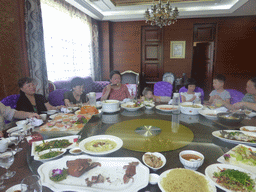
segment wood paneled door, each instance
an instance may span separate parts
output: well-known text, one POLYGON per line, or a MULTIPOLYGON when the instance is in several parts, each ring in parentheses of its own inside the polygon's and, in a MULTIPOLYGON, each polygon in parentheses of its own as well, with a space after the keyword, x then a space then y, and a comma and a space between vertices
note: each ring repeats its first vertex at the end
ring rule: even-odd
POLYGON ((143 26, 142 29, 142 70, 141 68, 142 75, 142 79, 140 80, 144 81, 144 85, 147 86, 153 87, 154 83, 162 80, 163 70, 163 62, 162 64, 163 59, 163 55, 162 51, 163 43, 162 37, 163 37, 161 28, 153 26, 143 26))

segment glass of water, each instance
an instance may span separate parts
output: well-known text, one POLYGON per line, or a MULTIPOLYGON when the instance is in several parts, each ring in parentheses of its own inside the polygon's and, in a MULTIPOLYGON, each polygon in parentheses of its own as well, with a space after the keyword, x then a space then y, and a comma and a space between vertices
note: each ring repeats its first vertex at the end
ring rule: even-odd
POLYGON ((14 160, 14 155, 12 149, 8 148, 5 152, 1 152, 0 155, 0 165, 1 167, 6 169, 7 170, 6 172, 3 176, 2 175, 3 179, 8 179, 13 177, 16 173, 15 171, 10 171, 9 169, 12 164, 13 164, 14 160))
POLYGON ((21 183, 21 192, 42 192, 42 186, 40 178, 38 175, 31 175, 33 176, 29 176, 23 179, 21 183))
POLYGON ((19 132, 17 133, 13 133, 12 132, 11 137, 13 137, 12 141, 15 145, 14 151, 16 152, 16 153, 21 151, 22 149, 23 148, 19 148, 18 144, 20 143, 23 138, 23 133, 19 132))

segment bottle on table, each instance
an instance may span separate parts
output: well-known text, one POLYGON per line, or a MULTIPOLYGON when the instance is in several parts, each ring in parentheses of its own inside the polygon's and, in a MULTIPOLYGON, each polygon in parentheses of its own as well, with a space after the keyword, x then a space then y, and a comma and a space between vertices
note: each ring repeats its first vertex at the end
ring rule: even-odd
POLYGON ((179 93, 174 93, 173 96, 172 104, 176 109, 177 107, 177 110, 173 110, 173 114, 180 114, 180 98, 179 93))

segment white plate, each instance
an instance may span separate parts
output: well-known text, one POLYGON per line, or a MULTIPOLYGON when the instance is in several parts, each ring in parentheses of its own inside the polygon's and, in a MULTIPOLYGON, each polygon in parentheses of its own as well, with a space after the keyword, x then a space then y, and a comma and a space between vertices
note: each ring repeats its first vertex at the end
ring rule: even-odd
POLYGON ((244 126, 239 129, 242 131, 255 132, 256 132, 256 127, 254 126, 244 126))
POLYGON ((11 128, 6 131, 9 135, 10 134, 14 132, 21 132, 25 130, 23 129, 25 128, 21 127, 16 126, 16 127, 11 128))
POLYGON ((52 190, 56 192, 66 191, 87 192, 111 192, 115 191, 130 192, 135 192, 147 186, 149 181, 149 169, 141 163, 138 159, 130 157, 119 158, 105 157, 94 157, 86 155, 81 155, 77 156, 65 156, 60 159, 47 162, 43 164, 38 168, 38 172, 40 176, 43 185, 48 187, 52 190), (98 166, 90 170, 79 177, 67 176, 67 179, 59 182, 54 182, 50 180, 49 176, 53 169, 61 169, 66 168, 66 162, 70 160, 81 159, 85 159, 87 158, 92 159, 92 162, 97 162, 101 163, 101 166, 98 166), (127 165, 132 162, 139 162, 139 164, 136 168, 136 175, 133 175, 134 181, 131 180, 126 184, 123 183, 123 177, 126 171, 122 166, 127 165), (99 175, 100 174, 107 179, 108 176, 111 182, 106 182, 92 185, 91 187, 87 187, 84 179, 89 178, 91 181, 91 177, 99 175))
MULTIPOLYGON (((235 165, 248 170, 249 171, 250 171, 256 174, 256 165, 254 166, 248 165, 244 163, 241 161, 237 161, 236 158, 231 156, 229 159, 229 161, 227 161, 224 159, 224 155, 223 155, 216 160, 221 163, 235 165)), ((242 146, 248 148, 249 148, 254 152, 256 152, 256 148, 247 146, 242 144, 240 144, 236 146, 226 153, 224 154, 236 154, 233 151, 234 149, 239 147, 242 146)))
MULTIPOLYGON (((220 131, 216 131, 212 132, 212 134, 213 136, 222 140, 226 142, 232 143, 235 144, 243 144, 252 146, 256 146, 256 143, 252 143, 243 141, 240 141, 228 139, 221 137, 221 135, 220 131)), ((240 132, 246 134, 244 135, 252 136, 256 137, 256 133, 243 131, 233 130, 224 130, 222 131, 231 132, 240 132)))
POLYGON ((204 116, 205 118, 213 120, 217 120, 217 115, 218 111, 216 110, 205 109, 205 110, 202 109, 198 111, 200 115, 204 116), (213 115, 208 115, 211 114, 213 115))
POLYGON ((21 190, 21 184, 16 184, 18 185, 15 185, 6 190, 6 192, 13 192, 17 190, 21 190))
POLYGON ((55 114, 49 116, 50 119, 54 119, 59 113, 57 113, 55 114))
POLYGON ((47 113, 49 115, 55 114, 57 111, 58 110, 48 110, 47 113))
MULTIPOLYGON (((208 182, 208 187, 210 191, 211 192, 216 192, 217 190, 213 183, 212 184, 211 180, 209 180, 206 176, 201 173, 196 171, 190 170, 191 171, 195 172, 195 173, 204 177, 205 177, 205 178, 208 182)), ((161 182, 163 179, 164 178, 165 178, 168 173, 173 171, 174 170, 176 169, 169 169, 171 170, 167 170, 161 174, 158 180, 158 185, 160 189, 162 192, 166 192, 163 188, 161 184, 161 182)))
MULTIPOLYGON (((65 149, 73 148, 78 146, 76 142, 74 142, 74 139, 78 138, 78 135, 71 135, 73 136, 68 136, 55 138, 44 140, 44 142, 52 141, 53 140, 57 140, 68 139, 70 143, 74 143, 72 144, 65 149)), ((35 149, 35 147, 43 143, 43 141, 34 141, 36 142, 32 142, 31 151, 31 156, 34 156, 36 154, 35 149)))
POLYGON ((51 149, 45 150, 35 154, 34 159, 34 160, 41 161, 49 161, 59 157, 63 155, 66 151, 66 149, 56 148, 51 149), (51 151, 61 151, 62 153, 54 157, 46 159, 40 159, 40 156, 49 152, 51 151))
POLYGON ((135 107, 127 107, 128 105, 132 105, 135 103, 131 102, 127 102, 127 103, 120 104, 122 105, 120 106, 128 111, 136 111, 142 108, 143 106, 144 108, 144 104, 139 105, 141 106, 135 107))
POLYGON ((92 136, 87 138, 83 140, 79 143, 79 148, 84 152, 91 155, 104 155, 112 153, 120 149, 123 145, 123 140, 118 137, 110 135, 95 135, 97 136, 92 136), (113 141, 117 144, 115 148, 111 150, 102 152, 93 152, 86 149, 85 149, 84 145, 88 142, 90 142, 94 140, 100 140, 98 139, 103 140, 101 139, 105 140, 107 139, 113 141))
MULTIPOLYGON (((219 188, 227 192, 231 192, 231 190, 229 190, 220 185, 216 182, 216 178, 213 178, 213 176, 214 172, 218 172, 220 171, 219 168, 222 169, 232 169, 236 170, 249 174, 254 181, 256 179, 256 175, 251 172, 239 167, 233 165, 223 164, 213 164, 209 166, 205 169, 205 175, 219 188)), ((255 186, 254 189, 256 189, 255 186)))
POLYGON ((256 116, 256 113, 255 112, 251 112, 251 113, 247 115, 252 118, 252 117, 256 116))
POLYGON ((178 109, 176 108, 172 105, 157 105, 155 108, 161 111, 166 112, 173 112, 171 111, 178 109), (160 109, 162 108, 175 108, 173 109, 160 109))

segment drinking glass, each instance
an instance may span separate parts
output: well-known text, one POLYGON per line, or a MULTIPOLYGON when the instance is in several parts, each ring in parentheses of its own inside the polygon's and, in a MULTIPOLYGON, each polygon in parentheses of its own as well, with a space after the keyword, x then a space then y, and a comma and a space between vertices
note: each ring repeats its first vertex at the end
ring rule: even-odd
POLYGON ((31 175, 33 176, 29 176, 25 178, 21 181, 21 192, 42 192, 42 186, 40 178, 38 175, 31 175))
POLYGON ((1 175, 0 180, 0 191, 4 189, 6 187, 2 184, 4 183, 4 179, 1 175))
POLYGON ((19 132, 17 133, 12 133, 11 135, 14 139, 12 141, 15 145, 14 151, 17 153, 18 152, 22 151, 22 148, 18 148, 20 147, 18 145, 23 138, 23 133, 19 132))
POLYGON ((8 148, 5 152, 1 152, 0 155, 0 165, 1 167, 6 169, 7 170, 6 172, 3 176, 2 175, 3 179, 8 179, 13 177, 16 173, 15 171, 10 171, 9 169, 12 164, 13 164, 14 160, 14 155, 12 149, 8 148))

